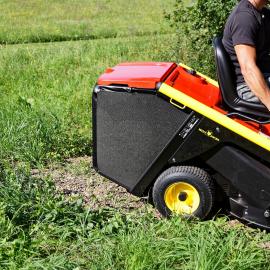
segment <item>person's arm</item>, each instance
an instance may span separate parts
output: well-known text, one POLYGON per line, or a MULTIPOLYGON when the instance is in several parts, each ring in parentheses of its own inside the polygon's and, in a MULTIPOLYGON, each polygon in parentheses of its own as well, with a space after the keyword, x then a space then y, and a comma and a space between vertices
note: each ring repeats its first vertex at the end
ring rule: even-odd
POLYGON ((242 73, 245 80, 245 81, 251 90, 261 101, 270 111, 270 90, 266 82, 262 73, 258 67, 256 63, 256 50, 253 46, 245 45, 237 45, 236 44, 235 49, 242 73))

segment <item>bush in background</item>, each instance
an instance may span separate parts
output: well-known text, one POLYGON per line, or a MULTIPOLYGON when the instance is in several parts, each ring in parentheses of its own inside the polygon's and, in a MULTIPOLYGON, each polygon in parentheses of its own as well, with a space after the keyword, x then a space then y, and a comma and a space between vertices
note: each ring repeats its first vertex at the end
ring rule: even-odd
POLYGON ((215 68, 213 55, 212 42, 213 37, 222 34, 225 23, 233 7, 237 4, 238 0, 225 0, 221 1, 211 0, 204 0, 190 1, 188 5, 186 0, 176 0, 176 3, 174 11, 166 16, 170 21, 171 25, 176 29, 177 37, 177 42, 175 46, 174 51, 178 61, 181 61, 197 70, 206 74, 212 77, 215 77, 215 68))

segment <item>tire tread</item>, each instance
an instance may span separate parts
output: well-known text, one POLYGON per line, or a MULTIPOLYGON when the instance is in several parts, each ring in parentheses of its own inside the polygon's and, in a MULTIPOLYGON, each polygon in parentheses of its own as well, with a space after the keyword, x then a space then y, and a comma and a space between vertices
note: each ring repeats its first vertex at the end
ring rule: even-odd
MULTIPOLYGON (((209 210, 205 215, 206 216, 208 215, 214 203, 215 197, 215 187, 213 182, 210 176, 207 172, 200 168, 193 166, 173 166, 175 167, 171 167, 163 172, 157 179, 154 185, 153 190, 153 198, 158 198, 157 197, 159 190, 159 185, 161 185, 164 178, 169 177, 167 176, 179 173, 184 173, 195 176, 195 177, 201 181, 208 190, 209 194, 213 195, 212 196, 210 201, 209 210)), ((154 203, 156 204, 155 199, 154 199, 154 203)))

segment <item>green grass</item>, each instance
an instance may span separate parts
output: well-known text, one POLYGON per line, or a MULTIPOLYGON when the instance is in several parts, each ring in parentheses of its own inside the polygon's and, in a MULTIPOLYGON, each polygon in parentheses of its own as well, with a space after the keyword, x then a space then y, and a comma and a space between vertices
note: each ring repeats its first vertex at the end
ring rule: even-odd
POLYGON ((168 0, 164 1, 160 0, 60 0, 0 0, 0 44, 7 44, 34 42, 61 41, 65 40, 92 39, 114 37, 144 35, 158 33, 167 33, 172 31, 163 20, 163 16, 164 12, 172 7, 174 0, 168 0))
POLYGON ((0 269, 127 269, 132 270, 147 269, 188 269, 192 270, 247 269, 269 269, 270 251, 262 248, 262 244, 270 240, 270 236, 262 232, 245 228, 241 225, 230 227, 225 218, 220 218, 215 221, 202 222, 181 220, 177 217, 170 220, 159 220, 154 218, 149 214, 129 214, 125 216, 108 209, 95 212, 83 207, 80 200, 66 201, 64 197, 56 194, 53 183, 48 179, 31 178, 26 168, 19 168, 15 170, 1 168, 0 201, 0 269))
POLYGON ((19 0, 7 1, 0 0, 1 19, 0 30, 0 43, 14 43, 70 40, 95 38, 96 40, 64 42, 45 44, 6 45, 1 47, 0 58, 0 103, 1 107, 0 120, 0 159, 29 162, 33 165, 44 164, 51 161, 63 159, 72 156, 91 154, 91 91, 99 75, 108 67, 124 61, 155 61, 168 60, 166 53, 172 36, 163 34, 171 31, 163 18, 164 11, 172 7, 173 0, 168 1, 144 0, 129 1, 119 0, 96 0, 90 1, 82 0, 74 1, 70 0, 52 1, 23 1, 19 0), (115 37, 112 39, 103 39, 107 37, 115 37))
POLYGON ((1 60, 0 65, 1 78, 0 83, 0 104, 1 108, 0 119, 0 159, 5 159, 30 162, 35 165, 71 156, 91 154, 91 91, 99 75, 108 67, 124 61, 154 61, 165 60, 166 42, 170 37, 166 35, 155 35, 147 37, 134 37, 120 38, 108 40, 82 41, 47 44, 18 46, 18 45, 3 47, 0 53, 1 60))

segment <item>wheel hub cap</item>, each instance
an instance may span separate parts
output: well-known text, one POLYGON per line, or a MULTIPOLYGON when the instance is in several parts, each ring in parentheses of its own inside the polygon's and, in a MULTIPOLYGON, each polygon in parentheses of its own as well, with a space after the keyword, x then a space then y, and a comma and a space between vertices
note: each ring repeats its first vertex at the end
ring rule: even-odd
POLYGON ((166 189, 164 197, 165 202, 167 207, 173 212, 179 214, 191 214, 195 212, 198 208, 200 203, 200 197, 198 192, 196 188, 193 186, 185 182, 179 182, 171 184, 167 189, 166 189))
POLYGON ((185 192, 180 192, 179 196, 179 200, 182 201, 186 201, 188 196, 189 195, 185 192))

